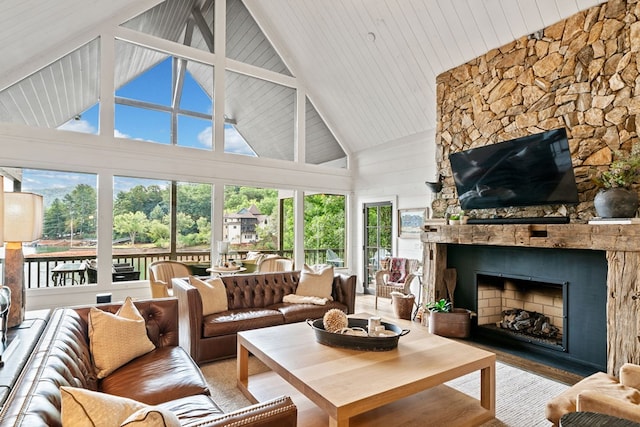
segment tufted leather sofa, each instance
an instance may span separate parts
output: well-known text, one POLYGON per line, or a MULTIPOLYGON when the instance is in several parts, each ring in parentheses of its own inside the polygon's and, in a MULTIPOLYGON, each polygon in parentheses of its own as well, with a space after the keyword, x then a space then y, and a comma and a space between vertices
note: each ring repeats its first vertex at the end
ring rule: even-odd
POLYGON ((203 317, 201 296, 197 289, 189 283, 189 278, 173 278, 174 295, 179 299, 180 321, 180 345, 189 351, 192 358, 199 363, 235 356, 237 352, 237 332, 247 330, 320 318, 330 309, 337 308, 349 314, 353 313, 355 308, 356 275, 335 274, 333 284, 332 294, 333 300, 324 305, 283 303, 283 296, 295 293, 300 277, 300 271, 247 274, 221 277, 227 292, 228 310, 203 317))
MULTIPOLYGON (((0 413, 0 426, 61 426, 61 403, 60 386, 75 386, 129 398, 151 405, 158 405, 172 411, 184 426, 212 426, 243 425, 242 421, 259 426, 296 426, 297 409, 288 397, 282 397, 225 414, 210 397, 208 386, 199 368, 184 350, 178 346, 178 301, 174 298, 134 302, 146 322, 147 334, 157 348, 131 361, 101 380, 96 379, 89 349, 88 326, 87 320, 90 307, 62 308, 54 311, 47 326, 0 413)), ((96 307, 115 314, 121 304, 105 304, 96 307)), ((126 343, 113 343, 120 346, 126 343)))

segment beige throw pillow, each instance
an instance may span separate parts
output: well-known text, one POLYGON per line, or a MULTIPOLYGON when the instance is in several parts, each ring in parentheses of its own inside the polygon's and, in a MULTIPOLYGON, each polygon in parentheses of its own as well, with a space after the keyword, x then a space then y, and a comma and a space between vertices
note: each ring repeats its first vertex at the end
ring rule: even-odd
POLYGON ((96 308, 92 307, 89 314, 89 329, 90 349, 98 379, 104 378, 117 369, 135 358, 143 355, 155 349, 154 345, 147 336, 145 321, 129 297, 116 314, 109 313, 96 308))
POLYGON ((305 264, 301 270, 300 279, 295 294, 301 296, 310 296, 322 298, 326 298, 333 301, 332 294, 334 275, 333 265, 323 264, 314 265, 310 267, 305 264))
POLYGON ((228 303, 226 289, 223 281, 219 278, 208 279, 206 282, 194 276, 189 276, 190 284, 198 289, 201 297, 203 314, 204 316, 228 310, 228 303))
POLYGON ((61 396, 61 419, 63 427, 91 426, 102 427, 125 426, 129 427, 140 426, 179 426, 180 423, 176 415, 165 409, 153 406, 149 406, 134 400, 80 388, 61 386, 60 390, 61 396))
POLYGON ((124 422, 120 424, 120 427, 177 427, 181 426, 180 422, 176 415, 166 409, 156 406, 148 406, 137 411, 127 418, 124 422))

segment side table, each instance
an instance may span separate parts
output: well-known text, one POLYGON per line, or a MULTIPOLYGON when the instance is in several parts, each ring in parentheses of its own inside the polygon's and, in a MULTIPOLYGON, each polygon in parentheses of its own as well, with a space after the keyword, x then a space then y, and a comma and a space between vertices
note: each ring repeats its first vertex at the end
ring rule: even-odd
POLYGON ((591 412, 585 412, 582 411, 578 412, 573 412, 565 414, 561 417, 559 427, 581 427, 585 426, 594 427, 640 427, 640 424, 632 421, 604 414, 591 412))
POLYGON ((214 267, 210 268, 207 268, 206 271, 210 273, 216 274, 218 276, 222 276, 235 275, 243 272, 247 270, 245 267, 240 267, 234 270, 228 269, 221 269, 214 267))

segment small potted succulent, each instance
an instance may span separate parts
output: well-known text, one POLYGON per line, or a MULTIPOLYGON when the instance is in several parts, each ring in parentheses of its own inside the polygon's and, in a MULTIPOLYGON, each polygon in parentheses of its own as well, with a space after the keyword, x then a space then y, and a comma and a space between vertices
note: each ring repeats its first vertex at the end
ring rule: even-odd
POLYGON ((450 225, 465 224, 466 224, 468 218, 469 217, 465 216, 465 212, 466 211, 462 210, 458 213, 450 214, 448 218, 448 222, 450 225))

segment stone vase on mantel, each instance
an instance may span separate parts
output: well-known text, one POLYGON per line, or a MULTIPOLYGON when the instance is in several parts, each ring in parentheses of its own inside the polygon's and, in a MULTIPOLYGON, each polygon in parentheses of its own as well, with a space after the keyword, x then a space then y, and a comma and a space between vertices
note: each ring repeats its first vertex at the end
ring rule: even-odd
POLYGON ((606 218, 630 218, 635 217, 639 204, 638 195, 636 191, 618 187, 601 190, 597 193, 594 199, 594 207, 599 217, 606 218))

